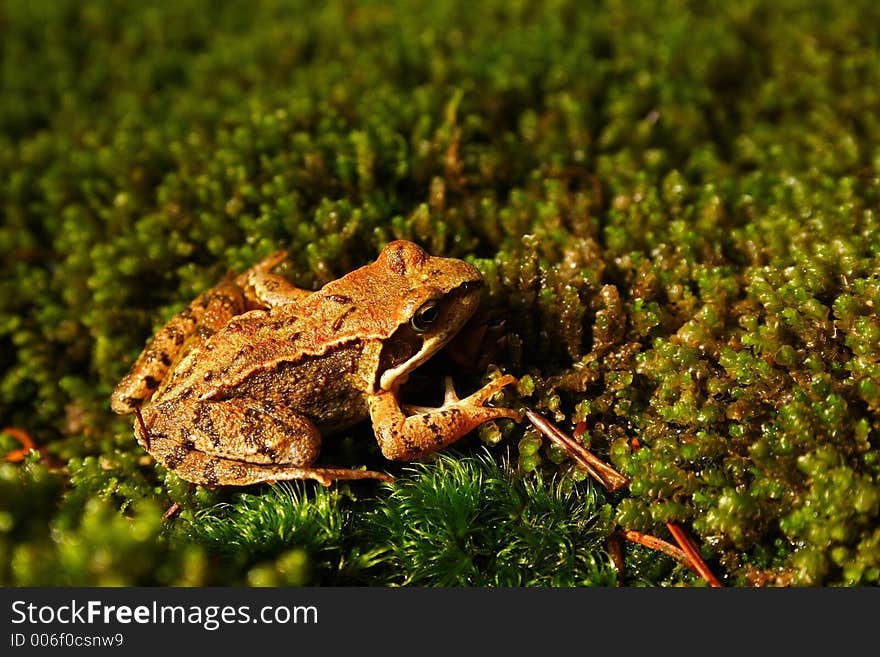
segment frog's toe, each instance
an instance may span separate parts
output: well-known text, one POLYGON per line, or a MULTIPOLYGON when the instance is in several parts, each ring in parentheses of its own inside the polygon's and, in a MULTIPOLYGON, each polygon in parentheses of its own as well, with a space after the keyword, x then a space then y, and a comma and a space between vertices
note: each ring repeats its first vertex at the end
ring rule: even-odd
POLYGON ((506 386, 518 382, 517 378, 509 374, 498 378, 490 382, 474 393, 465 399, 467 402, 474 405, 480 406, 491 398, 495 394, 506 386))
POLYGON ((458 402, 459 398, 455 390, 453 381, 450 376, 446 376, 444 380, 445 384, 444 405, 449 405, 458 402))

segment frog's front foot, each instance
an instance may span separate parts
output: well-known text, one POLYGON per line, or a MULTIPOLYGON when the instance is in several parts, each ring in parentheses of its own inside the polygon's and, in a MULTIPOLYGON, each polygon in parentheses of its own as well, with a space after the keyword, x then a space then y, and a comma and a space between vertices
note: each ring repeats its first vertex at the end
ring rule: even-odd
POLYGON ((513 409, 484 406, 483 404, 504 387, 517 381, 512 375, 505 375, 491 382, 464 399, 459 399, 449 377, 446 381, 446 389, 443 406, 436 408, 413 406, 400 407, 394 391, 381 392, 370 399, 370 412, 379 445, 386 458, 406 461, 420 458, 448 446, 485 422, 505 418, 521 421, 522 415, 513 409), (412 414, 406 416, 404 409, 412 414))

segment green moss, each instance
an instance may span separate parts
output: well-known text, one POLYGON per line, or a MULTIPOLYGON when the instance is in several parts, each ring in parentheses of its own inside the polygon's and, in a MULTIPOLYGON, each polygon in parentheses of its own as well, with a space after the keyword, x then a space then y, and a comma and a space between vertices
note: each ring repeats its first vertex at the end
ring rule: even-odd
POLYGON ((389 585, 493 586, 540 586, 613 585, 617 578, 606 552, 605 540, 613 529, 612 511, 591 484, 581 485, 520 477, 488 458, 459 460, 444 455, 430 466, 413 467, 412 476, 395 484, 387 501, 364 520, 367 544, 387 546, 379 569, 389 585))
MULTIPOLYGON (((0 467, 0 583, 138 583, 610 583, 601 541, 616 525, 662 535, 669 519, 687 525, 726 584, 878 585, 880 437, 880 148, 880 66, 876 58, 878 9, 874 2, 691 2, 407 3, 207 2, 187 0, 169 5, 7 1, 0 8, 0 204, 0 419, 32 435, 44 455, 0 467), (132 439, 130 421, 110 414, 108 396, 154 329, 229 269, 241 269, 280 247, 292 254, 284 272, 302 286, 315 287, 371 260, 391 238, 414 239, 434 253, 470 259, 487 279, 484 308, 495 319, 474 366, 457 371, 443 359, 425 378, 452 371, 466 388, 496 365, 521 376, 520 401, 570 431, 584 422, 583 442, 633 480, 630 488, 600 501, 571 462, 526 424, 486 426, 479 435, 499 461, 509 448, 521 480, 487 463, 441 461, 412 470, 378 462, 401 477, 396 488, 341 487, 339 492, 299 487, 230 492, 191 487, 154 465, 132 439), (462 513, 501 523, 516 539, 507 553, 489 525, 459 553, 440 548, 462 513), (558 580, 539 569, 549 549, 528 532, 574 537, 583 528, 584 561, 562 561, 558 580), (361 516, 384 527, 384 548, 373 551, 361 516), (411 540, 430 540, 436 532, 438 562, 423 559, 411 540), (403 511, 423 514, 413 532, 400 524, 403 511), (534 523, 521 513, 530 498, 545 520, 534 523), (454 479, 462 496, 447 500, 445 477, 454 479), (183 508, 177 519, 161 520, 172 502, 183 508), (208 559, 224 559, 226 575, 208 567, 208 559)), ((694 581, 690 573, 641 548, 631 549, 631 578, 646 585, 694 581)), ((330 455, 355 464, 376 458, 369 429, 359 427, 337 441, 330 455)), ((0 434, 0 455, 20 447, 10 434, 0 434)))
POLYGON ((239 584, 276 585, 302 585, 310 582, 327 584, 356 578, 369 557, 348 553, 348 535, 353 531, 351 505, 346 505, 338 490, 318 488, 307 494, 304 485, 279 484, 264 492, 235 494, 230 500, 185 516, 180 531, 224 560, 228 576, 238 572, 239 584))

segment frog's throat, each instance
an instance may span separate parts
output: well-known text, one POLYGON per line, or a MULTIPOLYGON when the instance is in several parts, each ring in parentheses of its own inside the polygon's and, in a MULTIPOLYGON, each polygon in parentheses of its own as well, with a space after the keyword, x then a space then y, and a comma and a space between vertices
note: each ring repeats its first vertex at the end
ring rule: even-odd
POLYGON ((455 333, 450 331, 448 334, 440 334, 425 339, 420 350, 410 358, 393 368, 385 370, 380 377, 379 386, 382 390, 391 390, 405 382, 409 373, 426 361, 444 346, 455 333))

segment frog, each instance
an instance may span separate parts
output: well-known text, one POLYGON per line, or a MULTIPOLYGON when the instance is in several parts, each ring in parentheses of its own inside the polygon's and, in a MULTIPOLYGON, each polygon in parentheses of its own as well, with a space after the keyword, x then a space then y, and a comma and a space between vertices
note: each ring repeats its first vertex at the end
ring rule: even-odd
POLYGON ((485 422, 503 419, 523 420, 519 411, 486 403, 517 378, 508 373, 497 377, 460 400, 450 377, 446 377, 443 403, 437 407, 408 405, 401 402, 401 388, 415 369, 443 348, 474 314, 480 304, 483 279, 478 269, 464 260, 430 255, 413 241, 397 240, 389 242, 375 260, 313 290, 296 287, 288 278, 272 271, 288 257, 285 251, 274 252, 241 274, 230 273, 165 323, 150 340, 111 395, 111 409, 118 414, 135 414, 134 433, 137 442, 159 463, 188 482, 210 486, 239 486, 307 478, 325 485, 344 479, 392 480, 389 474, 363 468, 315 467, 324 437, 340 433, 369 418, 382 455, 392 461, 419 461, 454 443, 485 422))

